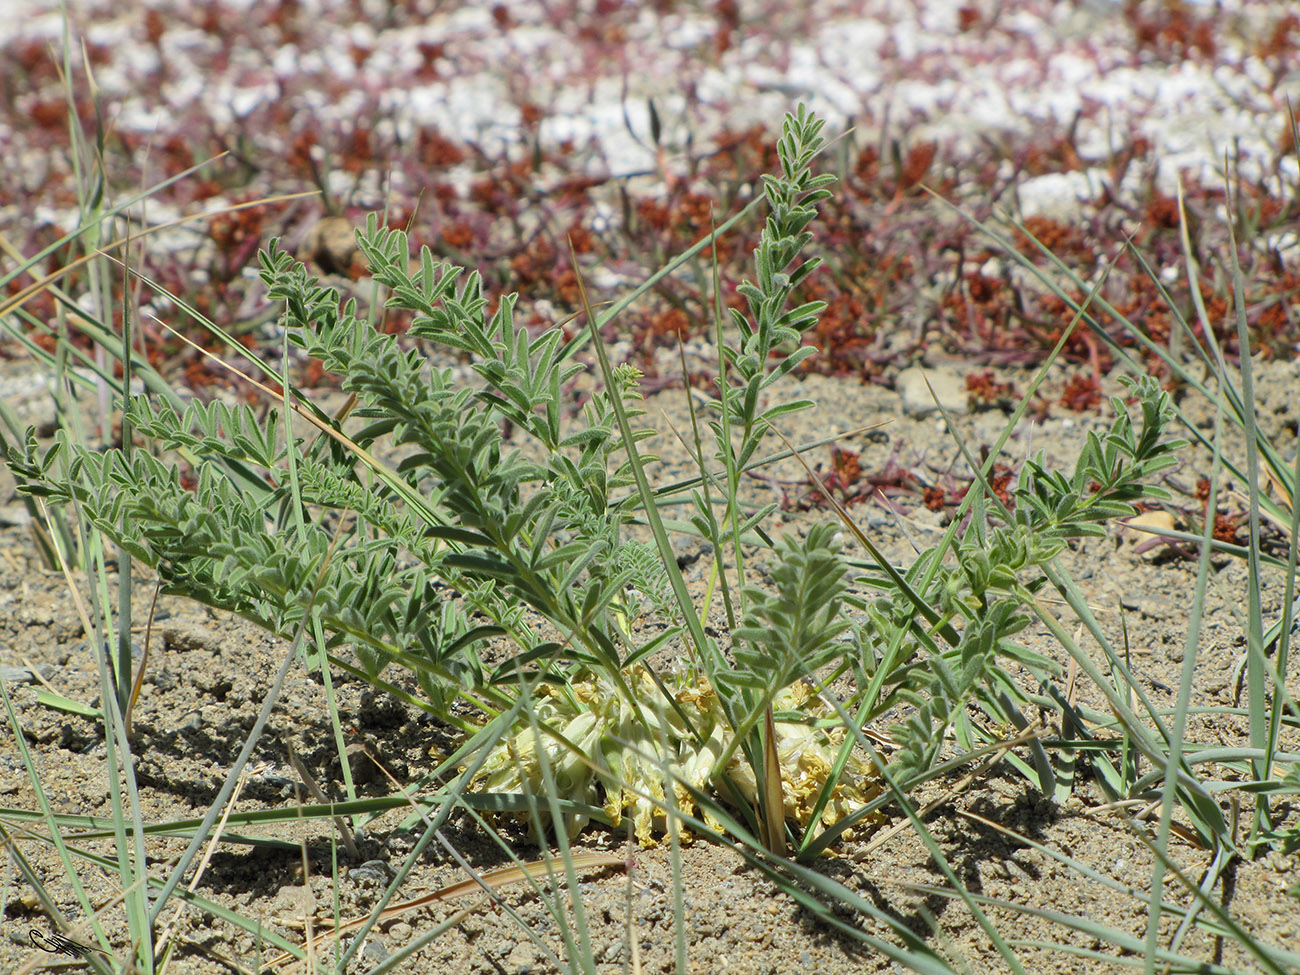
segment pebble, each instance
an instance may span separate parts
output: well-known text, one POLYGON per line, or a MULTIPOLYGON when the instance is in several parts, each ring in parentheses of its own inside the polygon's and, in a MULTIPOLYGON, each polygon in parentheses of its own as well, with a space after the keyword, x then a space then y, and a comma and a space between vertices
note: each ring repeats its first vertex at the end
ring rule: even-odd
POLYGON ((346 751, 353 781, 357 785, 369 784, 379 778, 381 774, 367 752, 366 746, 360 742, 352 742, 347 746, 346 751))
POLYGON ((369 860, 348 871, 348 878, 355 882, 371 882, 379 884, 385 883, 392 874, 392 868, 383 860, 369 860))
POLYGON ((358 254, 354 224, 349 218, 335 215, 322 218, 310 228, 298 253, 300 260, 313 263, 326 274, 346 275, 358 254))
POLYGON ((1128 528, 1143 536, 1162 533, 1175 530, 1175 518, 1171 513, 1163 510, 1149 510, 1141 513, 1125 521, 1124 525, 1128 528))
POLYGON ((1167 554, 1165 546, 1157 543, 1159 536, 1163 533, 1176 530, 1174 515, 1162 510, 1145 511, 1124 522, 1125 533, 1134 540, 1134 544, 1142 549, 1138 554, 1143 561, 1153 561, 1167 554))
POLYGON ((8 504, 0 505, 0 525, 18 527, 25 527, 31 523, 31 516, 26 506, 21 501, 8 504))
POLYGON ((24 666, 0 666, 0 679, 11 684, 22 684, 37 683, 38 677, 47 680, 54 674, 55 668, 47 663, 37 667, 34 672, 31 668, 24 666))
POLYGON ((389 835, 385 841, 385 845, 390 852, 399 855, 405 855, 416 845, 417 839, 410 831, 398 830, 389 835))
POLYGON ((387 959, 389 955, 386 945, 379 939, 373 936, 367 939, 360 952, 361 957, 368 965, 378 965, 387 959))
POLYGON ((604 964, 616 964, 621 961, 624 950, 623 942, 619 941, 613 941, 606 945, 601 954, 598 960, 604 964))
POLYGON ((1286 854, 1278 850, 1274 850, 1268 854, 1266 860, 1269 866, 1275 871, 1288 873, 1294 870, 1296 866, 1295 860, 1286 854))
POLYGON ((537 959, 537 948, 530 942, 525 941, 515 945, 505 960, 504 969, 512 975, 527 975, 534 970, 537 959))
POLYGON ((273 902, 272 911, 277 915, 285 918, 296 919, 313 916, 317 902, 310 888, 299 885, 283 887, 277 894, 273 902))
POLYGON ((925 369, 921 367, 909 367, 898 374, 895 381, 895 388, 901 400, 904 414, 921 418, 937 411, 936 398, 946 412, 954 416, 967 414, 969 410, 969 399, 964 379, 953 372, 941 369, 925 369))

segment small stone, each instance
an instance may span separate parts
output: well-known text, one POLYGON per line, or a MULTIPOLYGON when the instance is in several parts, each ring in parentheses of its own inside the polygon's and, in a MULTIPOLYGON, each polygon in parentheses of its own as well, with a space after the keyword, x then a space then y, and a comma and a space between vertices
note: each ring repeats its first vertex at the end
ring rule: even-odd
POLYGON ((1153 510, 1144 512, 1123 522, 1124 526, 1134 532, 1140 542, 1153 536, 1176 530, 1175 516, 1165 510, 1153 510))
POLYGON ((392 873, 392 868, 383 860, 369 860, 348 871, 348 876, 351 881, 361 883, 384 884, 392 873))
POLYGON ((389 953, 384 943, 380 939, 373 937, 367 939, 360 952, 362 959, 369 965, 376 966, 388 958, 389 953))
POLYGON ((314 915, 316 908, 316 899, 310 889, 304 886, 288 886, 281 889, 277 894, 273 902, 272 910, 275 915, 287 919, 300 920, 314 915))
POLYGON ((602 963, 607 964, 615 964, 621 961, 625 947, 621 941, 614 941, 607 944, 602 951, 598 960, 602 963))
POLYGON ((349 220, 340 216, 326 216, 313 225, 307 234, 299 251, 300 259, 313 263, 326 274, 347 275, 359 251, 355 237, 355 229, 349 220))
POLYGON ((1153 510, 1144 512, 1122 523, 1126 532, 1134 540, 1134 551, 1143 561, 1152 561, 1164 555, 1167 550, 1161 542, 1160 534, 1176 530, 1174 515, 1162 510, 1153 510))
POLYGON ((147 688, 151 685, 160 691, 164 692, 172 690, 178 686, 178 682, 176 677, 171 671, 161 670, 152 671, 147 675, 144 687, 147 688))
POLYGON ((6 904, 6 912, 23 913, 29 913, 38 909, 42 906, 40 900, 34 892, 29 890, 24 890, 6 904))
POLYGON ((411 832, 403 830, 396 830, 386 838, 385 845, 389 851, 397 855, 405 855, 415 846, 417 839, 411 832))
POLYGON ((936 399, 951 416, 966 415, 969 411, 969 399, 964 380, 954 373, 944 370, 910 367, 901 371, 895 381, 895 388, 901 399, 904 413, 910 416, 923 417, 937 412, 936 399))
POLYGON ((6 666, 0 667, 0 680, 13 684, 25 684, 37 682, 38 676, 47 680, 54 674, 54 668, 48 664, 38 666, 35 671, 25 666, 6 666))
POLYGON ((0 525, 18 527, 25 527, 31 523, 31 516, 26 506, 19 502, 8 504, 0 506, 0 525))
POLYGON ((521 942, 515 945, 505 960, 504 966, 505 970, 513 975, 527 975, 532 972, 537 960, 537 950, 531 942, 521 942))
POLYGON ((366 746, 360 742, 353 742, 347 746, 346 753, 353 781, 357 785, 367 784, 375 780, 380 774, 367 752, 366 746))
POLYGON ((395 923, 388 928, 386 933, 395 941, 403 942, 408 941, 412 933, 412 929, 410 925, 400 921, 395 923))

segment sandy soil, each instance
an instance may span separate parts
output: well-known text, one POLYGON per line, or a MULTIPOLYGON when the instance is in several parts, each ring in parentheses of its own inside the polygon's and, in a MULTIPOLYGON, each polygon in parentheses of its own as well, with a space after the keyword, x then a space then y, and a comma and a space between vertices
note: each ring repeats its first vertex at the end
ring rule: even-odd
MULTIPOLYGON (((975 892, 1029 906, 1065 911, 1141 935, 1147 914, 1123 888, 1146 889, 1152 860, 1085 774, 1062 806, 1045 799, 1001 765, 971 784, 957 775, 940 784, 953 792, 926 820, 961 879, 975 892), (969 817, 971 813, 1075 858, 1119 885, 1108 889, 969 817)), ((287 646, 250 626, 175 599, 160 599, 135 733, 144 817, 155 822, 201 815, 221 784, 287 646)), ((684 852, 687 957, 690 972, 892 972, 892 962, 819 925, 730 849, 697 842, 684 852)), ((1133 668, 1158 705, 1171 705, 1184 649, 1195 563, 1172 555, 1138 556, 1132 538, 1113 533, 1068 552, 1063 559, 1116 642, 1127 624, 1133 668)), ((9 525, 0 536, 0 662, 34 664, 60 693, 92 705, 99 701, 98 677, 63 577, 42 568, 25 528, 9 525)), ((341 851, 337 878, 331 879, 330 831, 323 826, 246 832, 306 841, 311 860, 305 883, 300 851, 224 846, 216 854, 198 890, 283 931, 305 884, 328 915, 335 894, 344 919, 366 911, 382 888, 374 865, 363 871, 341 851)), ((906 888, 941 880, 921 842, 907 828, 867 855, 863 841, 845 844, 817 867, 978 971, 998 969, 1001 962, 963 908, 906 888), (943 934, 927 931, 932 914, 943 934)), ((952 442, 933 419, 904 416, 897 394, 879 386, 811 377, 803 390, 822 404, 790 431, 797 436, 843 432, 843 445, 860 447, 863 470, 882 470, 890 459, 920 473, 960 468, 952 442), (849 431, 882 419, 890 422, 869 436, 849 431)), ((632 930, 643 972, 673 971, 674 931, 669 850, 636 850, 633 871, 591 872, 580 887, 600 972, 626 971, 632 930)), ((36 704, 34 686, 8 685, 46 794, 57 812, 105 815, 104 742, 95 721, 58 713, 36 704)), ((256 758, 263 764, 236 804, 243 811, 291 802, 290 745, 335 797, 339 772, 319 679, 296 667, 256 758)), ((450 744, 446 735, 410 709, 342 676, 336 684, 344 724, 402 783, 416 780, 450 744)), ((546 972, 554 966, 504 910, 479 908, 402 968, 414 972, 546 972)), ((1192 706, 1224 707, 1235 700, 1230 673, 1243 648, 1235 612, 1243 599, 1244 568, 1230 560, 1219 562, 1208 601, 1192 706)), ((1296 858, 1275 854, 1233 867, 1222 896, 1244 927, 1272 944, 1294 944, 1298 909, 1284 889, 1295 881, 1296 858)), ((254 964, 254 940, 197 911, 178 919, 183 949, 172 972, 223 972, 227 957, 254 964)), ((53 959, 19 943, 47 922, 11 873, 0 965, 6 971, 53 959)), ((1261 414, 1295 444, 1294 366, 1266 366, 1261 414)), ((365 956, 375 962, 467 905, 443 904, 384 926, 365 956)), ((360 840, 362 860, 398 863, 413 841, 394 812, 365 827, 360 840)), ((1083 431, 1103 419, 1064 415, 1038 425, 1030 439, 1060 463, 1070 462, 1083 431)), ((992 911, 1007 938, 1060 941, 1113 958, 1117 950, 1042 922, 992 911)), ((503 899, 561 960, 566 952, 543 902, 533 894, 506 889, 503 899)), ((33 808, 34 796, 12 738, 0 745, 0 789, 7 807, 33 808)), ((852 510, 892 559, 910 558, 898 519, 879 505, 863 503, 852 510)), ((430 848, 402 892, 413 897, 461 878, 460 870, 443 851, 430 848)), ((446 832, 456 847, 481 870, 503 865, 504 856, 470 823, 456 821, 446 832)), ((1246 739, 1245 718, 1196 715, 1188 734, 1198 742, 1240 743, 1246 739)), ((59 863, 44 845, 24 837, 18 844, 61 900, 60 908, 74 909, 59 863)), ((1100 970, 1102 963, 1025 946, 1018 949, 1028 970, 1045 973, 1100 970)), ((1193 931, 1181 948, 1191 956, 1250 971, 1234 947, 1193 931)), ((968 443, 990 443, 1006 417, 997 409, 959 420, 968 443)), ((943 519, 903 496, 896 501, 911 534, 923 540, 943 519)), ((649 421, 684 423, 682 394, 670 391, 651 398, 649 421)), ((1212 854, 1177 841, 1170 851, 1191 878, 1198 877, 1212 854)), ((578 848, 622 853, 626 836, 590 827, 578 848)), ((89 869, 82 878, 96 904, 113 898, 112 877, 89 869)), ((828 516, 823 510, 779 515, 790 530, 828 516)), ((666 454, 659 476, 672 477, 674 444, 661 436, 653 445, 666 454)), ((149 847, 160 863, 180 851, 176 841, 157 839, 149 847)), ((1204 466, 1191 455, 1174 479, 1189 483, 1204 466)), ((363 795, 390 791, 376 773, 361 784, 363 795)), ((106 911, 115 944, 124 936, 119 910, 106 911)), ((784 470, 793 496, 808 492, 794 470, 784 470)), ((1265 613, 1278 612, 1278 588, 1264 592, 1265 613)), ((1027 641, 1043 652, 1055 653, 1045 633, 1027 641)), ((1024 455, 1025 436, 1008 444, 1009 459, 1024 455)), ((1177 904, 1190 899, 1171 882, 1165 894, 1177 904)), ((1084 686, 1082 701, 1101 704, 1084 686)), ((1023 385, 1025 374, 1000 376, 1023 385)), ((1297 810, 1282 807, 1293 827, 1297 810)))
MULTIPOLYGON (((132 191, 219 149, 234 148, 232 184, 192 180, 150 202, 150 220, 308 186, 314 173, 331 204, 349 215, 425 194, 432 170, 453 189, 483 174, 419 157, 417 136, 444 133, 516 160, 567 141, 587 170, 657 187, 686 176, 719 130, 775 121, 801 99, 887 154, 938 143, 964 181, 966 151, 1021 147, 1039 135, 1048 155, 1079 151, 1069 166, 1054 158, 1016 183, 1015 210, 1073 221, 1083 200, 1145 201, 1153 186, 1170 193, 1180 173, 1218 186, 1215 169, 1229 150, 1240 173, 1279 196, 1294 196, 1295 163, 1283 120, 1295 80, 1284 0, 1193 4, 1082 2, 886 2, 662 4, 460 3, 367 4, 314 0, 277 4, 206 0, 173 4, 88 0, 67 5, 87 42, 111 130, 136 168, 112 174, 132 191), (1123 166, 1113 187, 1113 152, 1143 142, 1151 165, 1123 166), (661 144, 651 142, 649 99, 662 119, 661 144)), ((580 891, 600 972, 673 972, 675 937, 684 938, 689 972, 858 974, 896 969, 889 959, 816 922, 731 849, 697 842, 683 853, 686 913, 680 928, 673 912, 671 854, 664 848, 634 851, 634 869, 586 873, 580 891)), ((999 766, 972 782, 956 773, 922 798, 949 796, 925 820, 963 882, 982 896, 1074 914, 1141 936, 1147 911, 1127 890, 1148 888, 1152 858, 1085 773, 1063 805, 1041 798, 1011 769, 999 766), (1114 883, 1097 883, 973 816, 1071 857, 1114 883)), ((158 823, 202 815, 222 784, 288 647, 247 624, 166 596, 158 601, 134 734, 143 816, 158 823)), ((63 34, 56 2, 23 0, 0 27, 6 53, 0 72, 0 232, 30 253, 76 222, 64 95, 49 50, 63 34)), ((387 877, 372 861, 397 864, 415 842, 396 811, 363 828, 359 861, 334 857, 327 825, 245 831, 288 841, 281 848, 222 846, 203 875, 198 892, 297 938, 290 921, 309 891, 325 916, 356 917, 377 901, 387 877)), ((1157 705, 1172 706, 1184 656, 1195 563, 1169 550, 1139 553, 1134 535, 1115 531, 1062 556, 1113 641, 1130 646, 1132 667, 1157 705)), ((0 472, 0 666, 31 666, 59 693, 93 707, 100 701, 99 674, 65 579, 42 565, 7 471, 0 472)), ((445 903, 384 925, 364 951, 371 965, 468 907, 471 911, 400 970, 416 972, 541 974, 568 960, 557 923, 540 897, 512 887, 497 907, 445 903)), ((807 377, 803 390, 821 405, 784 430, 794 441, 837 433, 868 475, 902 469, 929 485, 960 485, 962 465, 951 436, 932 418, 907 416, 893 387, 900 363, 889 361, 873 382, 807 377)), ((907 827, 873 850, 873 836, 841 846, 817 867, 976 973, 1003 966, 963 907, 904 886, 942 881, 926 849, 907 827)), ((95 722, 42 707, 31 679, 6 680, 46 798, 57 812, 106 816, 105 743, 95 722)), ((257 754, 258 769, 240 793, 236 809, 285 808, 294 801, 290 745, 332 797, 339 797, 339 764, 319 679, 296 667, 257 754)), ((414 782, 454 746, 445 729, 342 675, 334 688, 354 752, 364 744, 399 782, 414 782)), ((1211 894, 1260 939, 1292 949, 1300 938, 1296 857, 1275 853, 1232 867, 1211 894)), ((1216 560, 1203 623, 1192 706, 1223 709, 1235 704, 1246 573, 1236 560, 1216 560)), ((1097 972, 1120 950, 1035 919, 995 909, 990 913, 1031 973, 1097 972), (1097 958, 1044 951, 1035 941, 1065 942, 1097 958)), ((944 522, 914 491, 853 505, 854 515, 890 558, 906 565, 944 522)), ((258 964, 255 940, 202 911, 182 912, 174 973, 226 972, 258 964)), ((0 890, 0 971, 22 971, 60 960, 27 942, 49 923, 9 858, 0 890)), ((1260 364, 1258 414, 1280 449, 1295 456, 1300 375, 1294 362, 1260 364)), ((1071 464, 1084 434, 1110 420, 1057 407, 1007 445, 1009 465, 1042 446, 1054 461, 1071 464)), ((47 436, 53 417, 48 391, 28 360, 0 362, 0 397, 47 436)), ((788 464, 751 490, 792 502, 778 517, 789 532, 830 517, 824 509, 798 510, 811 495, 800 469, 788 464)), ((153 239, 167 257, 186 261, 202 295, 227 258, 203 232, 200 243, 180 231, 153 239)), ((37 802, 15 739, 0 736, 0 807, 31 810, 37 802)), ((301 200, 238 243, 245 260, 272 233, 300 239, 326 205, 301 200)), ((87 868, 80 877, 119 951, 127 946, 114 875, 87 868)), ((73 917, 79 912, 60 862, 36 837, 12 840, 73 917)), ((449 855, 431 847, 401 892, 412 898, 464 877, 449 855)), ((445 834, 479 870, 507 862, 473 823, 454 819, 445 834)), ((1198 743, 1244 744, 1246 719, 1195 712, 1188 733, 1198 743)), ((1180 947, 1186 955, 1250 972, 1236 946, 1193 930, 1180 947)), ((651 398, 648 425, 687 430, 683 393, 670 389, 651 398)), ((993 443, 1008 413, 996 408, 957 421, 968 446, 993 443)), ((664 434, 646 446, 665 455, 654 475, 668 482, 687 466, 675 439, 664 434)), ((236 266, 228 311, 251 318, 260 297, 236 266)), ((1197 881, 1212 855, 1176 839, 1170 854, 1197 881)), ((1188 492, 1209 468, 1206 455, 1192 452, 1170 478, 1188 492)), ((578 847, 623 855, 627 837, 592 827, 578 847)), ((921 333, 929 306, 918 302, 890 326, 921 333)), ((1280 613, 1280 581, 1270 576, 1261 597, 1266 617, 1280 613)), ((180 842, 156 837, 149 853, 160 864, 181 851, 180 842)), ((360 792, 386 796, 390 784, 373 769, 360 792)), ((994 377, 1024 390, 1028 373, 998 368, 994 377)), ((1061 656, 1045 631, 1025 639, 1044 654, 1061 656)), ((1278 235, 1276 257, 1294 263, 1294 236, 1278 235)), ((642 274, 637 265, 609 271, 616 288, 642 274)), ((1068 375, 1052 375, 1046 400, 1058 404, 1068 375)), ((1200 427, 1213 420, 1191 397, 1183 404, 1200 427)), ((1185 905, 1190 895, 1167 879, 1165 897, 1185 905)), ((1295 829, 1300 811, 1281 803, 1282 825, 1295 829)), ((94 852, 112 856, 111 843, 84 841, 94 852)), ((965 376, 970 364, 930 361, 965 376)), ((887 938, 871 920, 843 918, 887 938)), ((882 225, 895 215, 881 198, 882 225)))

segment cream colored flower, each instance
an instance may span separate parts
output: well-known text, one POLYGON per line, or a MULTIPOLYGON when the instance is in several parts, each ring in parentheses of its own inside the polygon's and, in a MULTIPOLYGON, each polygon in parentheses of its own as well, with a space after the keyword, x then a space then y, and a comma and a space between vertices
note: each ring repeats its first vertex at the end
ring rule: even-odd
MULTIPOLYGON (((696 815, 696 805, 687 786, 708 792, 720 771, 716 766, 731 741, 731 731, 714 690, 707 683, 669 674, 671 703, 644 666, 628 672, 626 680, 638 699, 633 704, 609 682, 596 676, 572 683, 566 692, 543 685, 534 710, 542 742, 529 726, 496 747, 470 785, 480 792, 535 794, 544 825, 548 820, 539 748, 546 754, 559 798, 602 807, 614 826, 630 815, 638 842, 647 847, 668 830, 666 782, 673 782, 672 802, 681 814, 696 815)), ((776 723, 785 815, 808 830, 815 806, 843 746, 844 730, 827 731, 805 723, 776 723)), ((880 792, 873 767, 851 752, 820 817, 822 826, 829 826, 858 810, 880 792)), ((779 695, 773 706, 779 711, 797 711, 814 722, 830 713, 805 685, 797 684, 779 695)), ((752 801, 758 792, 753 772, 738 749, 726 770, 735 786, 752 801)), ((565 828, 571 838, 586 825, 587 816, 566 816, 565 828)), ((699 813, 711 829, 722 830, 707 808, 699 813)))

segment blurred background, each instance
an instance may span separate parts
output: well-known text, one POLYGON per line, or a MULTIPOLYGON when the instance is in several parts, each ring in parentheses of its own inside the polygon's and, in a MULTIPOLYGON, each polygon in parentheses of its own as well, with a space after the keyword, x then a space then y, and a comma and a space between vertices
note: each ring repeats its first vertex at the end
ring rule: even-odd
MULTIPOLYGON (((577 311, 577 274, 603 300, 636 283, 752 199, 784 112, 803 102, 824 117, 836 141, 821 160, 841 181, 817 235, 826 264, 809 289, 831 304, 812 339, 824 350, 807 368, 881 382, 903 363, 940 351, 975 365, 1030 364, 1052 347, 1064 327, 1062 303, 1031 288, 928 188, 980 220, 1002 215, 1020 223, 1008 232, 1031 254, 1037 239, 1087 281, 1114 260, 1105 296, 1159 338, 1167 327, 1156 292, 1123 250, 1130 237, 1176 292, 1183 278, 1177 195, 1181 179, 1194 248, 1206 257, 1228 245, 1222 215, 1238 218, 1251 324, 1264 355, 1291 355, 1298 335, 1297 163, 1287 105, 1300 103, 1300 16, 1292 2, 1218 2, 778 0, 456 2, 340 0, 68 2, 10 2, 0 29, 0 231, 12 255, 35 253, 99 209, 125 205, 137 224, 131 260, 153 281, 251 343, 262 339, 268 313, 255 278, 256 250, 277 235, 327 277, 361 275, 350 233, 372 210, 444 259, 480 269, 491 292, 521 290, 523 319, 540 329, 577 311), (210 216, 142 234, 142 230, 198 213, 210 216), (70 119, 85 142, 74 148, 70 119)), ((612 326, 654 383, 674 359, 655 351, 704 332, 710 320, 711 257, 716 256, 727 302, 747 272, 758 224, 743 222, 710 255, 612 326)), ((193 385, 230 382, 144 317, 142 340, 161 369, 186 370, 193 385)), ((1066 356, 1104 373, 1107 353, 1080 334, 1066 356)), ((146 287, 141 308, 175 321, 174 303, 146 287)), ((1202 283, 1213 320, 1227 293, 1211 278, 1202 283)), ((54 313, 43 291, 23 307, 38 319, 54 313)))

